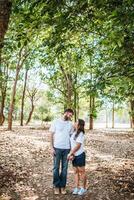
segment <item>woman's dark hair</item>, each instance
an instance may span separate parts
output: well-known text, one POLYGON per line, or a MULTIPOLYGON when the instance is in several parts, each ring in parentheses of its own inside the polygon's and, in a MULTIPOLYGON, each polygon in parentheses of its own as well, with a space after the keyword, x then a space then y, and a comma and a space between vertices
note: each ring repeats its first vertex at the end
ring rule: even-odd
POLYGON ((76 139, 79 135, 82 131, 84 135, 85 133, 84 127, 85 125, 85 121, 81 119, 78 119, 78 128, 76 133, 74 137, 75 141, 76 139))

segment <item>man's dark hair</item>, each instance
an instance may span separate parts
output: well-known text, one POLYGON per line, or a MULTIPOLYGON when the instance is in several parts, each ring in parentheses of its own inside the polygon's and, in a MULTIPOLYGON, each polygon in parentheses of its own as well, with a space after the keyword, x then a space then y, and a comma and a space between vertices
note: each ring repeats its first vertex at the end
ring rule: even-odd
POLYGON ((64 110, 64 113, 68 112, 74 114, 74 111, 70 108, 68 108, 64 110))

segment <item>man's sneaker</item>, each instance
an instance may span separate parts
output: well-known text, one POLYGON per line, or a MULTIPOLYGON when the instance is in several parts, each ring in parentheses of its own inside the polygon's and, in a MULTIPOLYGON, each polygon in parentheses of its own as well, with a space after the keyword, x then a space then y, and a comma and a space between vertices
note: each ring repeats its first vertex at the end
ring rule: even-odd
POLYGON ((61 194, 65 194, 63 195, 67 194, 67 192, 65 188, 61 188, 61 194))
POLYGON ((82 195, 86 193, 87 191, 87 189, 81 188, 78 193, 78 195, 82 195))
POLYGON ((78 188, 74 188, 73 192, 72 193, 73 195, 77 195, 79 191, 79 189, 78 188))
POLYGON ((54 188, 54 194, 56 195, 60 194, 60 192, 59 188, 54 188))

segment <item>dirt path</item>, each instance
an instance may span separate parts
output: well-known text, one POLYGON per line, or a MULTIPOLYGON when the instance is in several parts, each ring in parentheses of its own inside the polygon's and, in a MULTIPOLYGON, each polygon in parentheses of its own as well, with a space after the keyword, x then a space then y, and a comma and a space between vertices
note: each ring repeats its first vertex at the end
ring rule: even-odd
POLYGON ((106 131, 102 130, 98 132, 97 130, 86 134, 87 168, 87 172, 89 184, 89 189, 87 193, 84 197, 75 197, 71 195, 71 189, 73 186, 73 175, 71 163, 69 164, 68 185, 67 183, 68 194, 64 196, 63 195, 55 196, 53 195, 52 184, 52 158, 49 149, 49 135, 47 131, 24 128, 18 128, 16 127, 14 132, 5 131, 4 129, 0 128, 0 200, 10 200, 8 199, 17 200, 57 200, 61 199, 66 200, 80 199, 91 200, 134 200, 134 133, 130 131, 120 131, 118 130, 114 131, 108 130, 106 131))

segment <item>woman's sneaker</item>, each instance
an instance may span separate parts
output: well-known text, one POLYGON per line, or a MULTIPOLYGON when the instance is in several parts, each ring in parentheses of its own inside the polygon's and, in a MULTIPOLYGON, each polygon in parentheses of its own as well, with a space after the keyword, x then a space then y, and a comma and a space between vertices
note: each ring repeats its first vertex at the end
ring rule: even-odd
POLYGON ((79 191, 79 189, 78 188, 74 188, 73 192, 72 193, 73 195, 77 195, 79 191))
POLYGON ((78 195, 82 195, 86 193, 87 191, 87 189, 81 188, 78 193, 78 195))

